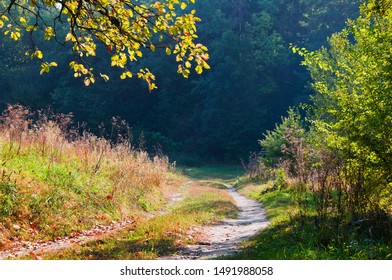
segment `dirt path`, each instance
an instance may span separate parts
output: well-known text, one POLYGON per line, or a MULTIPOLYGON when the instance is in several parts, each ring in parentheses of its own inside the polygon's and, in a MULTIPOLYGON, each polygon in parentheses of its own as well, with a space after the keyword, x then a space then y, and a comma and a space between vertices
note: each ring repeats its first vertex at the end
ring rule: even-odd
MULTIPOLYGON (((193 233, 197 233, 199 241, 197 245, 188 246, 176 255, 162 258, 163 259, 204 259, 217 257, 234 253, 237 249, 240 242, 249 238, 268 225, 268 221, 265 215, 265 212, 260 204, 237 193, 234 187, 228 187, 228 191, 235 201, 240 210, 237 219, 224 219, 219 224, 211 226, 193 229, 193 233)), ((92 229, 73 234, 72 236, 59 238, 55 240, 38 242, 18 241, 14 242, 11 247, 0 252, 0 259, 14 258, 19 256, 30 255, 35 258, 39 259, 41 253, 51 251, 57 251, 77 245, 82 245, 94 240, 102 239, 106 237, 115 235, 117 232, 127 229, 132 230, 137 222, 135 219, 119 222, 113 222, 106 226, 97 226, 92 229)), ((146 219, 165 214, 171 206, 179 202, 184 199, 183 192, 189 185, 193 181, 190 181, 180 187, 179 192, 173 195, 170 200, 165 209, 153 215, 152 214, 146 219)), ((192 235, 192 232, 188 234, 192 235)))
POLYGON ((6 249, 0 252, 0 259, 10 259, 26 255, 29 255, 36 259, 40 259, 40 253, 52 251, 57 251, 77 245, 82 245, 94 240, 102 239, 108 236, 112 236, 122 230, 129 228, 131 229, 138 220, 132 219, 119 222, 112 222, 108 225, 98 225, 91 229, 73 233, 69 236, 63 237, 59 237, 50 241, 15 241, 6 249))
POLYGON ((262 205, 239 194, 234 187, 228 187, 229 194, 232 196, 240 210, 237 219, 228 219, 222 220, 219 224, 198 229, 196 231, 201 231, 202 235, 197 245, 188 246, 176 255, 162 258, 163 259, 204 259, 213 258, 234 253, 238 250, 238 246, 241 241, 246 240, 257 233, 260 230, 266 227, 269 223, 267 219, 262 205))
MULTIPOLYGON (((60 237, 50 241, 15 241, 4 250, 0 251, 0 259, 11 259, 26 255, 29 255, 36 259, 41 259, 40 255, 45 252, 57 251, 79 245, 82 245, 95 240, 100 240, 107 237, 113 236, 118 232, 126 230, 133 231, 136 225, 139 221, 139 218, 133 218, 118 222, 113 221, 108 225, 98 225, 91 229, 73 233, 69 236, 64 237, 60 237)), ((169 211, 168 209, 173 205, 184 199, 183 192, 189 185, 193 181, 189 181, 180 187, 177 193, 176 193, 170 198, 168 203, 165 208, 155 213, 147 213, 145 219, 150 219, 158 215, 163 215, 169 211)))

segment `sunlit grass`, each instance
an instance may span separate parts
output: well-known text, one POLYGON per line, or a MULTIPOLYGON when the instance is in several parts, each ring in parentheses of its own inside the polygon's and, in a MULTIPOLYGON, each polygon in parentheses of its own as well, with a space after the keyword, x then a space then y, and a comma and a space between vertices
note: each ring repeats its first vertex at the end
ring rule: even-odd
POLYGON ((22 107, 9 107, 8 115, 3 115, 0 131, 0 203, 0 217, 2 224, 0 231, 0 246, 15 241, 53 240, 59 237, 72 235, 100 224, 107 224, 137 216, 137 223, 127 226, 123 231, 107 236, 104 232, 84 245, 73 244, 73 248, 59 252, 45 253, 44 258, 51 259, 149 259, 173 253, 187 243, 194 242, 194 237, 187 236, 187 232, 190 228, 212 223, 226 217, 235 217, 238 211, 231 197, 227 192, 225 185, 231 183, 240 172, 234 167, 194 169, 188 171, 202 181, 192 180, 190 185, 184 187, 187 178, 173 171, 166 157, 150 157, 146 152, 134 149, 127 141, 121 141, 116 144, 90 134, 70 134, 64 129, 67 119, 63 120, 64 116, 52 119, 47 115, 33 123, 29 112, 22 107), (184 199, 180 202, 170 203, 170 197, 181 190, 184 199))
POLYGON ((64 116, 51 117, 43 115, 33 123, 30 117, 32 113, 19 106, 9 108, 8 115, 3 115, 0 125, 0 247, 10 241, 27 240, 50 240, 56 237, 69 235, 73 232, 88 229, 98 224, 103 224, 126 219, 131 215, 143 216, 145 212, 160 209, 167 201, 167 192, 177 188, 182 184, 182 180, 170 174, 170 166, 166 157, 150 157, 146 152, 134 149, 126 140, 115 144, 85 132, 83 135, 73 134, 62 128, 67 120, 64 116))
POLYGON ((201 180, 207 182, 213 182, 219 185, 225 184, 230 185, 234 184, 238 177, 242 176, 244 170, 239 166, 203 166, 205 167, 185 168, 180 168, 180 171, 187 176, 194 179, 201 180))
POLYGON ((112 237, 90 242, 82 246, 78 246, 55 253, 44 254, 42 258, 49 259, 154 259, 161 256, 166 256, 174 253, 181 249, 182 246, 195 242, 198 237, 187 235, 190 228, 213 223, 225 217, 234 217, 238 214, 238 209, 227 192, 209 185, 196 182, 192 182, 186 190, 184 200, 177 204, 173 205, 171 209, 166 213, 149 219, 140 221, 130 232, 128 229, 112 237))
POLYGON ((272 188, 273 184, 269 182, 265 184, 261 184, 252 183, 238 186, 240 192, 247 196, 262 202, 267 211, 267 215, 270 221, 270 226, 262 231, 249 241, 243 243, 243 248, 241 252, 229 258, 232 259, 311 259, 315 260, 322 259, 392 259, 392 254, 391 241, 373 238, 369 238, 369 232, 364 232, 358 229, 358 227, 350 223, 342 223, 336 228, 337 222, 332 218, 320 227, 315 224, 315 211, 311 197, 305 193, 300 194, 296 191, 292 189, 279 190, 272 188), (308 200, 308 208, 301 219, 298 218, 299 209, 296 202, 299 195, 308 200))

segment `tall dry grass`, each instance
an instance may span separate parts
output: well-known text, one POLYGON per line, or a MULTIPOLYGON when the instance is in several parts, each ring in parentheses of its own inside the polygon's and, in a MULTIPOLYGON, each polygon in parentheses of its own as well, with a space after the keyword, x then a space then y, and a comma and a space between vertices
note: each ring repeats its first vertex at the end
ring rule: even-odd
POLYGON ((0 243, 13 238, 35 238, 32 236, 50 237, 69 234, 73 231, 93 226, 98 223, 103 223, 125 218, 143 210, 151 210, 162 200, 162 192, 170 167, 168 158, 164 156, 156 156, 152 158, 143 150, 134 148, 129 137, 119 136, 115 142, 97 136, 73 126, 71 114, 54 114, 49 111, 32 112, 21 105, 9 105, 0 118, 0 219, 2 223, 0 227, 0 243))

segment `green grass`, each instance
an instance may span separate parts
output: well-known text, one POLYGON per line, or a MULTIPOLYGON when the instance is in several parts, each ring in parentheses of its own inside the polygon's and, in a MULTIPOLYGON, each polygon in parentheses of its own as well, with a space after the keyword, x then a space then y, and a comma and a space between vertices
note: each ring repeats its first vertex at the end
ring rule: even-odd
POLYGON ((271 223, 269 227, 261 232, 249 241, 244 243, 242 251, 229 259, 275 259, 279 260, 292 259, 308 259, 317 260, 324 259, 328 260, 353 259, 392 259, 391 239, 379 238, 370 236, 368 227, 361 228, 351 223, 337 221, 331 218, 321 225, 315 224, 315 212, 311 195, 288 189, 279 191, 271 189, 272 183, 266 184, 252 184, 239 186, 240 192, 263 203, 267 211, 267 215, 271 223), (308 209, 299 219, 299 209, 296 202, 299 195, 308 202, 308 209))
POLYGON ((211 182, 222 185, 223 184, 234 184, 239 177, 243 175, 243 169, 239 166, 202 166, 204 167, 182 168, 179 169, 183 174, 189 177, 197 180, 201 180, 207 182, 211 182))
POLYGON ((166 203, 165 194, 168 185, 172 184, 174 189, 181 184, 180 180, 174 180, 170 174, 168 161, 164 158, 155 158, 151 160, 145 152, 133 150, 125 144, 111 144, 105 140, 88 134, 75 141, 68 141, 66 136, 55 124, 43 122, 37 130, 28 130, 25 125, 17 131, 8 131, 6 126, 0 128, 0 249, 13 240, 51 240, 57 237, 67 236, 74 232, 91 228, 98 224, 108 224, 112 221, 123 220, 130 215, 142 215, 160 208, 166 203), (21 136, 12 140, 7 139, 16 134, 21 136))
MULTIPOLYGON (((210 185, 193 182, 187 191, 185 199, 177 205, 174 205, 168 213, 146 220, 141 221, 131 229, 127 229, 114 236, 95 241, 90 242, 82 246, 79 246, 53 253, 45 254, 41 257, 45 259, 106 259, 154 259, 160 256, 166 256, 175 253, 184 245, 194 242, 195 235, 191 237, 186 234, 190 228, 213 223, 218 220, 227 217, 235 217, 238 212, 238 208, 234 204, 230 196, 225 192, 210 185)), ((25 258, 31 258, 30 255, 25 258)))
MULTIPOLYGON (((14 182, 15 190, 15 195, 12 206, 8 214, 0 217, 5 225, 18 224, 25 230, 12 231, 11 225, 11 237, 22 237, 26 239, 50 239, 57 236, 69 235, 71 231, 92 227, 97 221, 96 216, 108 215, 110 219, 119 219, 116 207, 113 203, 105 198, 109 194, 112 183, 103 173, 99 173, 93 179, 89 172, 84 172, 82 166, 77 158, 73 157, 57 162, 49 162, 47 155, 42 155, 32 149, 7 159, 3 172, 2 184, 6 184, 8 174, 10 181, 14 182), (32 228, 29 223, 34 224, 35 235, 30 234, 32 228)), ((97 222, 106 222, 102 220, 97 222)))

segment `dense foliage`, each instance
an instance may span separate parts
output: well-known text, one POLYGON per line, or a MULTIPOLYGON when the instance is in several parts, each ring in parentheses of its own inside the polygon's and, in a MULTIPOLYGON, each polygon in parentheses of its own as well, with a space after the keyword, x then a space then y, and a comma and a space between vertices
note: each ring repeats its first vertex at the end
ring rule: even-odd
MULTIPOLYGON (((122 0, 118 1, 103 0, 95 1, 70 0, 64 1, 35 1, 15 0, 8 3, 2 2, 0 25, 5 30, 4 35, 10 36, 12 40, 18 41, 24 32, 29 34, 30 48, 25 54, 41 61, 41 73, 49 72, 52 67, 57 67, 58 63, 54 61, 50 62, 44 60, 44 54, 36 37, 46 41, 54 41, 66 47, 68 41, 75 55, 69 65, 74 72, 74 77, 84 77, 84 84, 87 86, 96 81, 94 63, 89 57, 96 57, 98 44, 104 45, 110 54, 111 65, 122 69, 120 79, 131 78, 136 73, 138 77, 146 81, 150 90, 156 88, 154 83, 155 77, 147 68, 129 68, 128 62, 134 62, 141 58, 146 49, 154 52, 157 47, 165 48, 168 55, 175 53, 178 64, 178 72, 185 77, 189 76, 192 63, 196 64, 195 69, 197 73, 202 73, 204 68, 209 69, 207 62, 208 56, 206 47, 199 43, 195 45, 196 33, 196 22, 201 20, 194 16, 195 10, 185 13, 177 12, 187 9, 188 4, 195 1, 188 1, 168 0, 163 2, 137 1, 122 0)), ((99 73, 105 81, 110 80, 107 74, 99 73)))
MULTIPOLYGON (((87 57, 94 67, 95 73, 106 73, 111 80, 98 79, 87 88, 83 84, 84 77, 73 78, 73 72, 69 70, 68 62, 76 59, 71 49, 40 38, 41 30, 33 37, 35 44, 49 62, 55 61, 59 64, 47 74, 39 75, 40 64, 23 55, 29 48, 30 36, 22 36, 16 43, 9 35, 1 37, 1 65, 4 70, 0 78, 1 92, 1 106, 5 109, 7 103, 20 103, 35 110, 49 105, 57 112, 73 113, 77 122, 86 123, 89 129, 99 135, 111 133, 98 127, 110 127, 112 116, 119 116, 132 126, 134 142, 142 135, 150 151, 157 145, 174 160, 184 163, 196 163, 195 158, 238 161, 248 156, 249 151, 258 149, 257 140, 262 132, 272 128, 289 106, 308 100, 309 90, 304 87, 309 80, 309 74, 299 66, 300 59, 291 53, 289 43, 308 47, 313 50, 324 44, 327 36, 342 28, 346 19, 355 17, 359 1, 259 0, 225 1, 207 1, 196 1, 195 5, 188 5, 184 12, 196 10, 196 15, 203 20, 197 23, 198 42, 209 47, 211 69, 199 75, 190 72, 188 80, 177 74, 177 62, 157 47, 154 54, 147 49, 139 59, 126 67, 141 69, 149 68, 156 76, 155 84, 158 88, 148 94, 148 84, 132 79, 120 80, 124 68, 108 67, 115 50, 109 52, 105 43, 97 43, 96 56, 87 57)), ((69 25, 58 30, 64 40, 67 36, 69 25)))
MULTIPOLYGON (((297 204, 299 208, 298 218, 302 224, 312 222, 323 231, 334 228, 337 235, 342 228, 354 228, 360 232, 362 237, 375 242, 383 242, 389 246, 392 234, 391 208, 392 196, 392 155, 391 151, 392 141, 392 111, 391 94, 392 62, 391 58, 392 40, 392 1, 365 1, 361 6, 360 15, 357 19, 348 21, 346 28, 332 36, 328 42, 329 46, 310 52, 303 48, 293 47, 293 51, 305 57, 303 63, 311 73, 314 92, 311 98, 312 104, 309 108, 306 123, 294 110, 272 131, 267 132, 260 142, 264 153, 263 163, 267 166, 279 168, 278 175, 283 169, 290 187, 298 191, 297 204), (313 208, 313 213, 308 212, 313 208)), ((334 240, 342 246, 350 233, 346 232, 341 241, 334 240)))
POLYGON ((359 197, 359 201, 353 201, 356 207, 366 211, 390 206, 390 202, 392 159, 392 126, 392 105, 391 98, 392 88, 390 83, 392 76, 391 66, 392 30, 392 3, 388 1, 371 1, 361 7, 361 15, 358 19, 348 22, 347 28, 341 32, 331 37, 329 50, 325 49, 312 53, 303 53, 305 59, 304 64, 308 66, 313 78, 313 86, 317 93, 313 98, 315 118, 314 125, 316 132, 321 136, 319 141, 329 149, 335 152, 343 162, 346 172, 345 178, 354 188, 354 195, 359 197), (384 202, 382 198, 389 199, 384 202))

